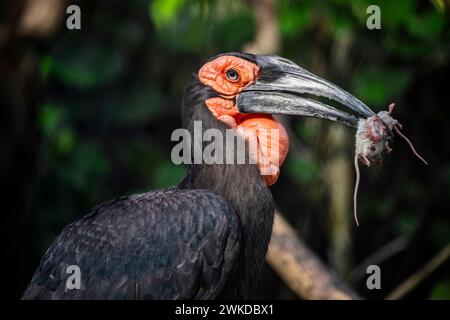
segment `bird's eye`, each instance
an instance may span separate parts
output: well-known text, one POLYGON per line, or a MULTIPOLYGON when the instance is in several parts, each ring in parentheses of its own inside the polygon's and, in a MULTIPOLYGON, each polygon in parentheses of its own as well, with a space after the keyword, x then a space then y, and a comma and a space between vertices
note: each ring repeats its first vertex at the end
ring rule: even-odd
POLYGON ((226 77, 229 81, 236 82, 239 80, 239 73, 234 69, 228 69, 226 72, 226 77))

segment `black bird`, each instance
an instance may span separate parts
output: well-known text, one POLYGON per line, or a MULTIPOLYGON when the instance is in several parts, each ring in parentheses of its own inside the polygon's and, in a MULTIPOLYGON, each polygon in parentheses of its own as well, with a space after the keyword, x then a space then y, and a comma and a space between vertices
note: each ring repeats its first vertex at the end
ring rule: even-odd
MULTIPOLYGON (((257 138, 258 154, 253 156, 258 161, 248 161, 252 156, 248 150, 245 164, 190 164, 187 175, 178 186, 119 198, 96 206, 79 219, 65 227, 46 252, 23 295, 22 299, 214 299, 221 298, 242 299, 249 298, 259 278, 271 235, 274 212, 274 203, 268 187, 275 182, 287 152, 288 140, 285 130, 271 115, 276 114, 291 114, 327 119, 356 127, 358 118, 315 100, 311 96, 328 98, 337 102, 366 118, 375 114, 367 106, 347 92, 309 72, 286 59, 275 56, 238 53, 226 53, 212 58, 193 76, 185 90, 183 104, 183 125, 194 134, 194 121, 201 121, 203 131, 214 128, 225 134, 225 130, 232 128, 247 145, 253 136, 257 138), (80 289, 68 286, 68 267, 75 265, 80 269, 80 289), (264 129, 279 129, 276 138, 267 133, 264 129)), ((235 151, 223 147, 225 153, 235 151)))

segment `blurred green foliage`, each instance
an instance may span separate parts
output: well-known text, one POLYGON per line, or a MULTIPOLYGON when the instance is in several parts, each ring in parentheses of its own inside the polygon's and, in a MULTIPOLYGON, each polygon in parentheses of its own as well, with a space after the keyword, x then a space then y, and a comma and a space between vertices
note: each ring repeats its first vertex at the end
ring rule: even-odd
MULTIPOLYGON (((255 36, 255 24, 252 6, 246 1, 213 1, 159 0, 105 1, 79 1, 82 11, 82 31, 63 31, 52 44, 48 53, 41 56, 40 70, 42 79, 47 85, 38 120, 42 138, 39 178, 30 218, 37 232, 36 246, 33 257, 38 258, 63 226, 99 202, 121 195, 174 185, 184 177, 186 168, 170 163, 170 133, 181 125, 180 114, 181 95, 191 73, 209 57, 222 52, 239 50, 255 36)), ((428 72, 448 66, 450 37, 448 16, 442 8, 442 1, 308 0, 285 0, 277 2, 277 14, 282 43, 280 54, 348 89, 375 110, 384 110, 390 102, 399 100, 413 104, 407 95, 428 72), (366 27, 366 7, 375 3, 381 7, 382 30, 369 31, 366 27)), ((407 121, 407 130, 432 164, 429 172, 421 171, 405 146, 399 146, 393 156, 388 157, 382 171, 363 173, 364 180, 360 194, 361 212, 365 217, 365 232, 356 234, 355 261, 360 261, 378 247, 400 234, 420 237, 425 254, 410 258, 412 268, 405 268, 404 273, 410 272, 450 240, 449 204, 450 174, 450 160, 440 158, 440 152, 448 150, 432 123, 437 119, 449 119, 448 100, 441 100, 437 92, 430 91, 429 104, 413 111, 407 103, 399 106, 398 116, 407 121), (434 148, 427 145, 425 134, 436 137, 434 148)), ((291 151, 279 181, 273 190, 278 204, 296 225, 311 226, 308 241, 320 252, 326 252, 326 236, 323 227, 326 216, 326 190, 321 172, 325 162, 329 159, 323 137, 327 124, 301 119, 288 119, 295 138, 303 145, 291 151)), ((436 283, 429 296, 433 298, 450 298, 450 284, 448 280, 436 283)), ((386 277, 386 288, 392 288, 398 279, 386 277)), ((350 143, 347 154, 353 154, 350 143)))
POLYGON ((433 289, 430 296, 431 299, 442 300, 448 300, 450 296, 450 280, 447 279, 445 282, 441 282, 436 285, 433 289))

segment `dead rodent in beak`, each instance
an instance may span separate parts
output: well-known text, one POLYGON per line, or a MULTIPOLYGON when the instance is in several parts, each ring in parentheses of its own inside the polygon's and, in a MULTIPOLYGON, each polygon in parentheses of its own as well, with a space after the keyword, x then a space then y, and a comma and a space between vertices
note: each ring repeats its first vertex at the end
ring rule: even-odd
POLYGON ((357 225, 360 226, 357 217, 357 195, 360 179, 359 160, 367 166, 371 166, 371 162, 380 162, 383 151, 386 150, 389 154, 392 150, 389 145, 389 143, 393 138, 395 132, 406 141, 415 155, 427 165, 427 163, 416 151, 412 143, 406 136, 401 133, 402 125, 392 117, 392 114, 395 104, 393 103, 388 106, 388 111, 381 111, 377 114, 366 119, 359 119, 357 130, 355 137, 355 153, 354 162, 356 174, 356 180, 354 192, 354 217, 357 225))

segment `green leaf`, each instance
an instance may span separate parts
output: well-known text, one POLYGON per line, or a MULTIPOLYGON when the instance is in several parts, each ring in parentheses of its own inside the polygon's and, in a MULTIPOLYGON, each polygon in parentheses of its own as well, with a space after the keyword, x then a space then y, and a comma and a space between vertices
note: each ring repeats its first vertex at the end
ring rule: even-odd
POLYGON ((312 141, 317 133, 318 132, 318 128, 313 122, 309 121, 301 121, 296 125, 295 130, 296 134, 299 136, 302 141, 312 141))
POLYGON ((296 4, 292 2, 281 2, 278 12, 279 19, 278 19, 280 26, 280 30, 283 36, 290 38, 298 34, 301 34, 310 22, 311 18, 311 11, 309 7, 302 4, 296 4))
POLYGON ((371 106, 375 110, 382 110, 386 109, 389 99, 403 91, 409 83, 410 79, 410 74, 406 70, 400 69, 388 69, 381 67, 376 69, 372 68, 362 70, 356 73, 352 80, 352 92, 360 99, 371 106))
POLYGON ((186 174, 187 170, 186 167, 179 165, 175 165, 169 161, 165 161, 158 164, 154 169, 151 176, 152 183, 153 187, 158 188, 163 188, 175 185, 179 183, 186 174))
POLYGON ((415 15, 411 16, 406 26, 409 32, 416 37, 427 42, 438 39, 442 32, 445 24, 445 20, 444 16, 434 11, 431 10, 420 16, 415 15))
POLYGON ((369 16, 367 13, 367 7, 371 5, 376 5, 380 7, 381 17, 381 29, 395 29, 399 27, 404 23, 413 15, 416 5, 416 0, 403 1, 381 0, 360 0, 356 1, 352 1, 352 11, 354 15, 365 28, 366 21, 369 16))
POLYGON ((92 142, 82 142, 75 146, 77 147, 73 153, 73 157, 70 158, 68 162, 58 168, 59 174, 65 182, 79 190, 84 192, 89 189, 89 187, 99 183, 99 181, 109 172, 109 164, 103 152, 99 147, 99 146, 92 142))
POLYGON ((63 116, 63 109, 59 108, 52 104, 46 104, 42 109, 40 113, 39 120, 40 126, 43 132, 46 137, 51 137, 56 131, 62 120, 63 116))
POLYGON ((70 129, 66 127, 62 128, 58 134, 57 139, 57 150, 60 154, 65 155, 71 153, 74 147, 75 143, 75 139, 74 132, 70 129))
POLYGON ((159 115, 164 105, 165 105, 166 97, 161 94, 162 91, 158 88, 154 88, 132 87, 130 92, 116 101, 115 101, 108 107, 108 111, 105 115, 106 121, 117 125, 141 123, 147 121, 153 117, 159 115))
POLYGON ((117 49, 112 49, 97 43, 87 42, 78 49, 75 55, 72 47, 59 48, 59 52, 55 56, 53 72, 58 79, 66 84, 66 85, 76 87, 80 89, 90 89, 107 83, 117 78, 124 71, 124 66, 121 55, 117 49))
POLYGON ((446 279, 446 280, 440 282, 435 285, 430 295, 430 299, 443 300, 450 300, 450 279, 446 279))
POLYGON ((46 79, 51 72, 54 65, 54 61, 52 56, 46 55, 41 58, 40 65, 40 72, 41 74, 43 79, 46 79))
POLYGON ((151 18, 156 27, 159 29, 172 24, 176 22, 177 16, 180 11, 185 5, 186 1, 184 0, 155 0, 150 3, 149 9, 151 18))
POLYGON ((403 36, 394 32, 385 35, 387 36, 383 39, 382 38, 382 43, 387 51, 400 56, 407 59, 420 59, 424 55, 431 49, 427 46, 423 45, 423 43, 419 41, 413 40, 408 37, 403 36))
POLYGON ((404 214, 398 217, 394 220, 394 225, 398 233, 409 235, 413 234, 416 229, 417 229, 419 221, 418 216, 414 214, 410 213, 406 214, 404 214))
POLYGON ((296 180, 301 183, 305 183, 315 179, 319 177, 320 173, 320 169, 315 161, 311 159, 306 159, 300 156, 291 156, 286 159, 285 167, 289 175, 296 180))

